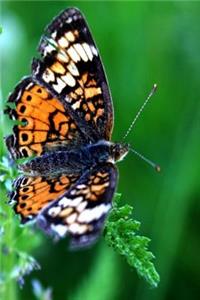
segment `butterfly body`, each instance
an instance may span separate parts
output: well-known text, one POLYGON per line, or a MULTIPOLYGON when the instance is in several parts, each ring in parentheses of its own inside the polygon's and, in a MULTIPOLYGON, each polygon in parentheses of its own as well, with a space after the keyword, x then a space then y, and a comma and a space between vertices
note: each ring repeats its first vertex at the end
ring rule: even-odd
POLYGON ((102 163, 110 162, 114 163, 119 160, 127 154, 129 146, 126 144, 114 143, 103 140, 94 144, 90 144, 70 151, 68 149, 64 149, 61 151, 54 151, 45 153, 45 154, 35 158, 28 162, 19 166, 21 170, 32 175, 46 175, 50 176, 62 173, 67 174, 71 174, 72 172, 75 174, 80 174, 84 173, 88 169, 90 169, 102 163))
POLYGON ((21 218, 22 224, 33 220, 47 233, 59 237, 70 235, 73 246, 78 247, 90 244, 97 238, 102 229, 106 217, 112 206, 112 200, 118 180, 118 171, 114 163, 120 160, 128 153, 129 145, 111 142, 111 138, 113 123, 113 107, 108 85, 101 60, 85 19, 78 9, 68 8, 52 21, 41 40, 38 49, 42 56, 41 60, 34 59, 32 65, 32 75, 23 79, 9 96, 6 112, 11 118, 17 121, 12 134, 5 140, 12 159, 29 158, 31 159, 18 167, 23 173, 13 183, 13 190, 10 194, 10 203, 14 203, 13 209, 21 218))

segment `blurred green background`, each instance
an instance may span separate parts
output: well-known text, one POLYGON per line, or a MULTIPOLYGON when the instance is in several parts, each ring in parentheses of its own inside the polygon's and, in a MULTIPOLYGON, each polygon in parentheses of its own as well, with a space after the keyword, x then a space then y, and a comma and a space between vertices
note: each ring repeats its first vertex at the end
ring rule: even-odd
MULTIPOLYGON (((33 254, 43 268, 27 277, 25 287, 18 291, 19 299, 35 299, 31 290, 31 278, 38 278, 45 287, 52 287, 54 300, 68 299, 121 300, 147 300, 199 299, 200 291, 200 241, 199 236, 200 216, 199 161, 200 137, 200 2, 124 2, 98 2, 72 1, 52 2, 27 1, 1 2, 1 12, 3 32, 0 39, 1 63, 1 87, 4 101, 21 77, 30 73, 30 64, 33 56, 38 56, 36 48, 45 26, 62 10, 70 6, 76 6, 85 14, 104 63, 112 94, 115 111, 115 123, 113 140, 121 140, 127 128, 155 82, 158 84, 158 89, 136 126, 127 139, 136 149, 161 165, 162 171, 159 175, 141 160, 131 154, 119 165, 120 177, 118 190, 122 195, 122 204, 129 203, 134 206, 134 217, 142 223, 141 233, 151 238, 150 250, 156 255, 155 263, 161 277, 161 282, 157 289, 151 289, 143 280, 138 278, 135 270, 131 270, 124 260, 107 247, 103 239, 91 249, 74 253, 68 252, 65 240, 55 244, 43 235, 43 243, 33 254)), ((5 118, 4 123, 5 128, 0 128, 0 136, 8 134, 9 130, 5 118)), ((1 144, 1 154, 5 151, 1 144)))

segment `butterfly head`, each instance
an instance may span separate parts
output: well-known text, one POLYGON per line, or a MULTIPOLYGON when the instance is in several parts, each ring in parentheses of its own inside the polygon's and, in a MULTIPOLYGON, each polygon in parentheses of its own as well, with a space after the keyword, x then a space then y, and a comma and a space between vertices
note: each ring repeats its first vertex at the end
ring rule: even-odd
POLYGON ((115 161, 119 161, 123 160, 126 155, 128 154, 130 147, 131 146, 127 143, 113 143, 111 146, 111 154, 114 160, 115 161))

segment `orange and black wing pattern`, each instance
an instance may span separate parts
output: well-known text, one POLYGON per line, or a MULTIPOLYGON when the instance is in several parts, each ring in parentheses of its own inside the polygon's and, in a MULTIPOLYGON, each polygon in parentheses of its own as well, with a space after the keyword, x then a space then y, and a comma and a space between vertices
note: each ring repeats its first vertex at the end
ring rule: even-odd
POLYGON ((49 89, 54 96, 59 98, 69 111, 74 120, 78 122, 80 128, 93 142, 102 139, 110 140, 113 122, 113 111, 112 102, 106 78, 99 54, 91 35, 87 24, 82 14, 75 7, 64 11, 57 17, 53 21, 46 29, 46 33, 42 38, 39 46, 39 50, 42 55, 43 60, 34 59, 32 65, 33 71, 33 75, 38 81, 49 89))
POLYGON ((60 175, 53 178, 49 178, 44 176, 40 176, 32 177, 27 175, 23 175, 18 178, 14 181, 13 186, 14 191, 10 193, 10 204, 13 204, 14 209, 16 214, 20 215, 22 224, 35 219, 44 207, 45 207, 56 200, 60 196, 68 191, 79 178, 81 176, 72 174, 66 175, 60 175))
POLYGON ((117 170, 113 164, 107 163, 98 166, 84 173, 76 182, 72 188, 61 196, 55 201, 43 209, 37 219, 39 226, 49 234, 53 234, 59 237, 63 237, 67 234, 72 235, 72 246, 76 247, 85 246, 95 241, 102 229, 103 224, 108 213, 112 206, 112 198, 116 187, 118 174, 117 170))
POLYGON ((87 141, 67 110, 59 100, 51 95, 51 93, 44 87, 34 81, 31 77, 27 77, 20 82, 16 87, 13 93, 9 96, 8 105, 14 104, 15 108, 8 107, 6 111, 12 119, 18 122, 13 129, 13 134, 6 138, 6 143, 9 151, 14 159, 29 157, 34 155, 38 156, 49 150, 54 149, 57 147, 67 146, 74 147, 72 145, 81 144, 87 141))

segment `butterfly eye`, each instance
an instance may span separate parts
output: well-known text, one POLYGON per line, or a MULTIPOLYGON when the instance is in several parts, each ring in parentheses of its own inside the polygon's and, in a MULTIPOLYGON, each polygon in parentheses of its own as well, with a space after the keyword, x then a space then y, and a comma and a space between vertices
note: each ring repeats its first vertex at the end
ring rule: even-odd
POLYGON ((129 150, 129 145, 124 143, 124 144, 117 143, 113 145, 111 145, 111 154, 114 158, 115 161, 119 161, 123 159, 128 152, 129 150))

